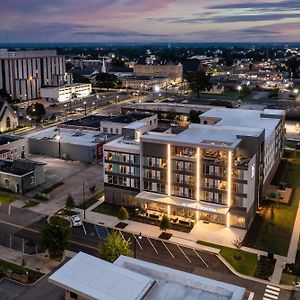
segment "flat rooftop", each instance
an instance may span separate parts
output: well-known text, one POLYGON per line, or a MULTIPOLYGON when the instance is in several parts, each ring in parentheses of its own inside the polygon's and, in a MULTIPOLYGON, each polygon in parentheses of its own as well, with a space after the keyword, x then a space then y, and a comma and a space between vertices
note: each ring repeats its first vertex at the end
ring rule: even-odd
POLYGON ((65 264, 49 278, 49 282, 51 282, 66 289, 74 291, 78 294, 91 299, 120 300, 122 299, 131 300, 143 299, 143 296, 154 283, 152 279, 137 273, 97 258, 82 252, 80 252, 65 264))
POLYGON ((1 135, 0 136, 0 146, 3 145, 9 144, 9 143, 17 141, 24 139, 24 138, 19 136, 7 135, 3 134, 1 135))
POLYGON ((145 142, 149 141, 153 142, 170 143, 195 146, 201 145, 204 146, 211 146, 223 148, 228 149, 233 149, 238 146, 241 140, 238 136, 251 136, 258 137, 262 134, 263 130, 262 129, 242 127, 228 126, 205 125, 201 124, 191 124, 187 129, 177 134, 168 134, 154 135, 150 133, 142 136, 141 140, 145 142))
POLYGON ((78 129, 69 129, 63 128, 52 127, 45 129, 36 133, 26 135, 29 139, 42 140, 48 140, 57 141, 57 136, 60 136, 60 143, 64 143, 89 146, 93 146, 101 142, 109 141, 117 137, 118 135, 106 133, 102 133, 93 131, 86 131, 88 130, 83 131, 78 129))
POLYGON ((122 114, 114 116, 112 116, 106 120, 104 121, 107 121, 119 123, 132 123, 138 121, 140 121, 146 118, 153 116, 153 113, 132 112, 131 112, 130 113, 122 114))
POLYGON ((108 120, 112 117, 110 116, 94 115, 91 115, 77 119, 71 120, 61 123, 63 125, 70 126, 87 127, 97 129, 101 128, 100 127, 100 121, 107 120, 108 120))
POLYGON ((121 256, 112 264, 84 253, 80 252, 48 278, 50 282, 67 290, 75 292, 80 296, 87 297, 91 299, 120 300, 156 300, 160 299, 171 300, 242 300, 245 292, 244 288, 239 287, 203 277, 154 264, 128 257, 121 256))
POLYGON ((216 127, 225 126, 234 126, 243 128, 264 129, 265 131, 265 137, 269 138, 272 133, 278 125, 280 121, 281 116, 285 115, 285 111, 281 110, 272 110, 268 109, 262 110, 233 109, 227 108, 214 107, 200 116, 200 118, 207 117, 218 118, 221 120, 215 124, 216 127))
POLYGON ((140 143, 132 139, 128 139, 124 137, 120 137, 116 139, 115 139, 104 145, 104 150, 107 151, 120 151, 124 150, 124 152, 128 152, 136 154, 139 154, 140 152, 140 143))
POLYGON ((210 110, 213 106, 207 105, 186 104, 176 103, 135 103, 137 104, 125 105, 121 108, 124 109, 130 110, 149 111, 157 112, 158 111, 163 112, 167 112, 175 110, 177 113, 188 114, 189 114, 191 110, 195 110, 203 112, 210 110))

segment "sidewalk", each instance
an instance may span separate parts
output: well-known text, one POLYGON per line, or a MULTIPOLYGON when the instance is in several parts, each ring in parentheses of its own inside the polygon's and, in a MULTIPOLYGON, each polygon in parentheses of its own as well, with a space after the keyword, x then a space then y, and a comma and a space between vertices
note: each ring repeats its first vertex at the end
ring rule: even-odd
POLYGON ((22 265, 22 262, 24 258, 26 268, 37 271, 47 274, 49 273, 60 264, 60 262, 52 260, 47 257, 45 257, 45 253, 43 253, 35 255, 30 255, 24 254, 21 252, 8 248, 1 246, 0 247, 0 259, 7 261, 8 261, 17 265, 22 265))

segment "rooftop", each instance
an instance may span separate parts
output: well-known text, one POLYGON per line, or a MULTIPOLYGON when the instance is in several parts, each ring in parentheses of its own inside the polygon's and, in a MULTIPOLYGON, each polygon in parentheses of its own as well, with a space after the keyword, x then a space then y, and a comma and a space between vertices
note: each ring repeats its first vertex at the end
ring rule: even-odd
POLYGON ((54 274, 50 276, 49 281, 69 290, 75 291, 80 295, 94 299, 117 300, 125 299, 130 300, 142 299, 144 295, 153 283, 152 279, 132 271, 127 270, 119 266, 110 263, 87 254, 80 252, 58 270, 54 274))
POLYGON ((108 120, 112 117, 110 116, 95 115, 91 115, 77 119, 71 120, 61 123, 64 125, 77 126, 84 127, 88 127, 98 129, 100 128, 100 121, 107 120, 108 120))
POLYGON ((242 300, 245 291, 240 287, 188 273, 154 264, 124 256, 120 257, 112 264, 84 253, 80 252, 64 265, 60 269, 50 276, 49 281, 63 288, 76 293, 81 296, 91 299, 120 300, 136 300, 140 299, 151 300, 157 299, 172 300, 242 300))
POLYGON ((140 121, 146 118, 153 116, 153 114, 149 113, 133 112, 129 112, 131 113, 116 115, 118 116, 112 116, 109 118, 104 121, 106 121, 122 123, 131 123, 136 121, 140 121))
POLYGON ((24 160, 18 159, 13 161, 7 160, 0 160, 0 171, 6 173, 13 174, 18 176, 22 176, 29 173, 34 171, 37 165, 45 165, 42 163, 30 160, 24 160))
POLYGON ((24 139, 23 137, 10 135, 6 135, 2 134, 1 136, 0 134, 0 145, 4 145, 12 142, 17 141, 24 139))
POLYGON ((70 129, 51 127, 32 134, 28 134, 28 138, 32 139, 41 140, 48 140, 57 141, 57 136, 60 136, 61 143, 76 144, 78 145, 93 146, 101 142, 108 141, 118 136, 114 134, 103 133, 92 131, 83 131, 74 129, 70 129))
POLYGON ((273 131, 278 125, 280 121, 280 117, 284 115, 285 112, 282 110, 272 110, 268 109, 262 110, 233 109, 228 108, 215 107, 210 110, 202 114, 200 118, 207 117, 218 118, 221 120, 214 126, 218 127, 222 126, 224 129, 224 126, 234 126, 244 128, 251 128, 259 130, 265 130, 266 138, 270 137, 273 131))
POLYGON ((228 149, 233 149, 239 144, 241 140, 238 136, 252 136, 259 137, 263 130, 255 128, 228 126, 203 125, 201 124, 191 124, 187 129, 177 134, 164 134, 158 135, 146 134, 141 137, 142 141, 160 141, 166 143, 172 143, 186 145, 205 145, 218 147, 228 149))

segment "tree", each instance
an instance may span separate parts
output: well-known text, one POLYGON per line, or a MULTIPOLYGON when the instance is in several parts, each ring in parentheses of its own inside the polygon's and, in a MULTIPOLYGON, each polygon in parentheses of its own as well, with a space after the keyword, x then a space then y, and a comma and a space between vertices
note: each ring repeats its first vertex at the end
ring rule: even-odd
POLYGON ((81 75, 75 74, 73 74, 73 82, 76 83, 90 83, 90 82, 89 78, 86 77, 81 75))
POLYGON ((100 258, 110 262, 114 262, 119 256, 123 255, 128 256, 132 256, 132 252, 130 249, 130 243, 131 245, 130 239, 126 240, 121 236, 119 232, 115 231, 112 231, 108 236, 107 240, 102 244, 99 245, 98 254, 100 258))
POLYGON ((126 220, 128 220, 129 216, 127 209, 123 207, 122 206, 119 210, 118 215, 118 219, 122 221, 122 222, 126 220))
POLYGON ((200 123, 199 115, 201 114, 201 111, 191 110, 189 114, 189 119, 191 123, 200 123))
POLYGON ((10 93, 9 95, 5 89, 0 89, 0 101, 1 99, 8 102, 9 103, 13 102, 12 101, 12 97, 11 99, 10 93))
POLYGON ((69 194, 66 200, 66 204, 65 205, 66 209, 70 210, 75 207, 75 203, 73 198, 71 194, 69 194))
POLYGON ((187 81, 188 81, 190 87, 195 94, 196 92, 199 98, 200 96, 200 92, 203 91, 210 90, 212 86, 212 85, 210 82, 210 76, 206 74, 206 72, 202 69, 194 72, 190 72, 187 77, 187 81))
POLYGON ((169 217, 167 215, 163 215, 160 225, 160 229, 165 232, 171 227, 169 217))
POLYGON ((233 243, 232 241, 234 247, 238 250, 238 255, 234 257, 237 259, 240 259, 241 258, 240 253, 240 251, 242 247, 242 239, 240 237, 236 237, 233 241, 233 243))
POLYGON ((41 122, 39 121, 46 115, 46 111, 44 105, 40 103, 34 103, 36 104, 31 104, 27 109, 27 114, 31 116, 33 118, 35 118, 37 122, 41 122))
POLYGON ((69 223, 66 219, 58 216, 53 216, 49 218, 49 219, 43 229, 42 229, 39 242, 41 246, 47 249, 49 254, 50 258, 61 258, 65 249, 67 249, 68 245, 68 240, 70 232, 69 223))

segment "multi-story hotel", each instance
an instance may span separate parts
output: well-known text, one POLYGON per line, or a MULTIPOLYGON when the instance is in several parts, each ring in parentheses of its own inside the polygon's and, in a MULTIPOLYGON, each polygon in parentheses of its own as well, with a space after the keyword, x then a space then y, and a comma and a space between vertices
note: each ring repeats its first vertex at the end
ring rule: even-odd
POLYGON ((65 64, 65 57, 57 54, 56 50, 36 50, 14 51, 9 51, 3 48, 0 52, 0 89, 5 89, 9 95, 10 94, 13 99, 18 99, 22 101, 38 98, 40 95, 40 87, 48 85, 58 85, 64 83, 64 82, 71 83, 71 77, 66 73, 65 64))
POLYGON ((257 208, 266 188, 273 176, 278 166, 282 154, 284 130, 284 111, 276 110, 268 110, 260 111, 236 109, 213 108, 200 116, 201 124, 192 124, 185 130, 177 134, 161 133, 148 131, 144 134, 140 134, 140 129, 132 127, 133 131, 105 145, 105 201, 118 204, 138 206, 144 211, 163 213, 173 216, 187 218, 195 221, 199 220, 248 229, 253 220, 257 208))

